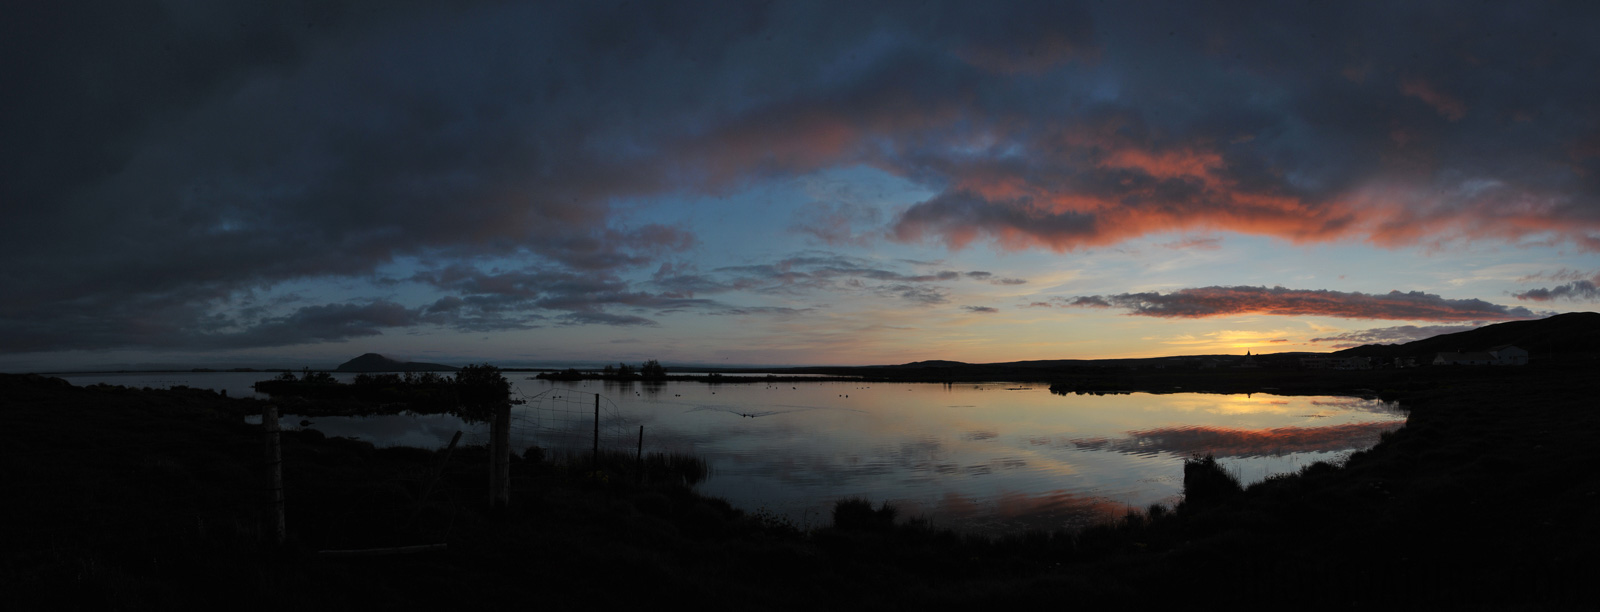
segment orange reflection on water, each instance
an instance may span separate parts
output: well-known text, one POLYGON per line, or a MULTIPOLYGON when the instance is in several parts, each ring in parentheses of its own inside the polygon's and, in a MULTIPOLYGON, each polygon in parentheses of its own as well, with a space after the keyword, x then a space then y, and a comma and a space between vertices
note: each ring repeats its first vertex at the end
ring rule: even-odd
POLYGON ((1327 452, 1365 448, 1376 443, 1381 434, 1405 426, 1402 421, 1385 421, 1313 427, 1287 427, 1253 430, 1205 426, 1163 427, 1129 432, 1127 438, 1080 438, 1069 441, 1076 448, 1142 454, 1167 453, 1180 455, 1211 454, 1221 457, 1277 456, 1303 452, 1327 452))

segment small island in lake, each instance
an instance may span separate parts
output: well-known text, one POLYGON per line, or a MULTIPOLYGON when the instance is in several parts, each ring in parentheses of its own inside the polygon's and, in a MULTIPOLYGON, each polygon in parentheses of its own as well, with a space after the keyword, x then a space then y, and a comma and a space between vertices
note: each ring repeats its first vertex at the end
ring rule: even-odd
POLYGON ((367 353, 342 363, 333 371, 340 372, 354 372, 367 373, 390 372, 441 372, 458 371, 460 367, 424 362, 401 362, 376 353, 367 353))

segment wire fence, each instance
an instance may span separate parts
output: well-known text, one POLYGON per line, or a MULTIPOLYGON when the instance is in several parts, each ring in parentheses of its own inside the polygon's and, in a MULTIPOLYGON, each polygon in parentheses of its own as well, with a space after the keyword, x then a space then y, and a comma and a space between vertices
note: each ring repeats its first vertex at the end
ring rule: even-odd
MULTIPOLYGON (((638 420, 623 415, 614 401, 602 394, 557 387, 536 394, 518 398, 521 403, 512 407, 510 422, 510 448, 512 453, 520 455, 534 447, 560 454, 589 451, 597 447, 601 450, 632 450, 639 444, 638 420)), ((467 444, 488 445, 491 432, 483 430, 464 437, 467 444)))
MULTIPOLYGON (((482 469, 483 454, 436 458, 402 448, 372 447, 356 440, 326 436, 302 423, 300 430, 269 431, 264 417, 248 430, 196 426, 193 436, 169 427, 145 427, 133 433, 106 427, 59 439, 50 435, 20 436, 0 452, 0 465, 34 475, 23 483, 8 483, 31 513, 43 523, 31 537, 13 542, 24 555, 48 555, 63 542, 82 540, 85 546, 114 546, 136 551, 148 546, 222 546, 275 540, 273 522, 286 521, 288 531, 305 546, 337 551, 392 548, 397 545, 446 541, 459 514, 481 504, 480 478, 462 476, 482 469), (68 496, 72 502, 67 510, 45 508, 68 496), (389 460, 368 462, 373 453, 389 453, 389 460), (281 459, 266 451, 279 446, 281 459)), ((684 467, 681 456, 634 456, 642 441, 641 417, 625 415, 610 397, 597 393, 558 387, 513 398, 508 429, 511 453, 527 457, 528 448, 540 448, 540 456, 583 470, 585 477, 614 469, 625 452, 625 476, 642 481, 670 478, 693 483, 696 466, 684 467), (589 467, 592 448, 602 460, 611 452, 610 467, 589 467)), ((526 465, 509 475, 524 487, 537 486, 561 472, 526 465)), ((490 428, 468 422, 460 443, 490 447, 490 428)), ((707 472, 700 463, 699 479, 707 472)))

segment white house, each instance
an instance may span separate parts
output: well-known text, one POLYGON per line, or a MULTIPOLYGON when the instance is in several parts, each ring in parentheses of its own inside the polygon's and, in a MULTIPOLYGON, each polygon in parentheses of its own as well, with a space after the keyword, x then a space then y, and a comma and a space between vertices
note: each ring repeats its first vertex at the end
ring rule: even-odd
POLYGON ((1525 350, 1511 345, 1501 345, 1485 351, 1463 352, 1439 352, 1433 360, 1433 365, 1527 365, 1530 354, 1525 350))
POLYGON ((1510 345, 1502 345, 1490 349, 1489 353, 1495 357, 1494 365, 1527 365, 1529 357, 1529 352, 1523 349, 1510 345))

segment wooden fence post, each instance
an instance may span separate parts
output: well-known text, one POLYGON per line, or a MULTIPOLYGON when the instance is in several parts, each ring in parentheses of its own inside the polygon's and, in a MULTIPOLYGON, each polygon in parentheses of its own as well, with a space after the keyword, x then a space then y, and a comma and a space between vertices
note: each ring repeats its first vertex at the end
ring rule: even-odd
POLYGON ((266 461, 270 479, 268 519, 271 525, 274 544, 280 546, 285 542, 286 534, 280 431, 278 410, 275 405, 269 404, 264 407, 262 422, 265 430, 266 450, 266 461))
POLYGON ((593 437, 592 462, 592 469, 598 470, 599 414, 599 401, 600 397, 597 392, 594 399, 594 414, 593 437))
POLYGON ((644 425, 639 425, 638 444, 636 455, 636 480, 642 484, 644 477, 644 471, 642 461, 642 446, 644 425))
POLYGON ((444 456, 433 476, 418 499, 417 506, 410 518, 408 524, 419 516, 433 489, 441 478, 457 444, 463 435, 463 431, 457 430, 445 450, 444 456))
POLYGON ((491 495, 490 504, 492 508, 501 508, 507 506, 509 499, 509 455, 510 403, 501 403, 496 407, 491 430, 491 495))

